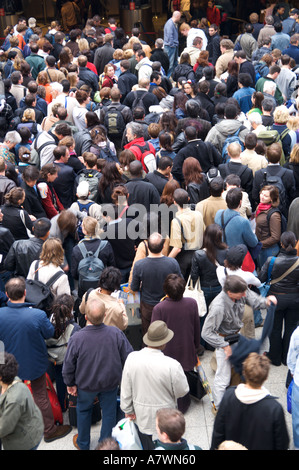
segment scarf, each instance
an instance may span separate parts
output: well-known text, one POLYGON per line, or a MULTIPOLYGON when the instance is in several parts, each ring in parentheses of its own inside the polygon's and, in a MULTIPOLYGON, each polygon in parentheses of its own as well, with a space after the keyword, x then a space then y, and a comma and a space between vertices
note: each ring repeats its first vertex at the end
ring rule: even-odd
POLYGON ((268 204, 260 203, 257 208, 256 212, 256 216, 258 216, 260 212, 269 210, 272 206, 271 202, 270 204, 268 204))

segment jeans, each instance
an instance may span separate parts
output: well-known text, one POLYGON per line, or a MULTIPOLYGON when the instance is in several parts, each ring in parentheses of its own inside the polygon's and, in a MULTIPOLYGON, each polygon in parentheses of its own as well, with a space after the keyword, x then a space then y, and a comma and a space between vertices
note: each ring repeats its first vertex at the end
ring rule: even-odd
POLYGON ((168 55, 169 61, 169 67, 167 75, 168 79, 171 76, 175 68, 178 64, 178 47, 173 47, 164 45, 164 52, 168 55))
POLYGON ((99 441, 111 436, 112 428, 117 424, 117 396, 118 388, 108 391, 96 393, 97 392, 88 392, 78 388, 77 407, 77 423, 78 433, 77 444, 81 450, 89 450, 90 442, 90 433, 92 413, 92 409, 95 396, 98 397, 102 412, 102 423, 99 441))
POLYGON ((275 256, 279 253, 280 249, 278 244, 275 244, 270 247, 266 248, 263 248, 260 252, 259 256, 258 257, 258 265, 261 269, 267 259, 268 257, 275 256))
POLYGON ((299 449, 299 388, 294 381, 292 392, 292 424, 293 436, 294 446, 298 451, 299 449))

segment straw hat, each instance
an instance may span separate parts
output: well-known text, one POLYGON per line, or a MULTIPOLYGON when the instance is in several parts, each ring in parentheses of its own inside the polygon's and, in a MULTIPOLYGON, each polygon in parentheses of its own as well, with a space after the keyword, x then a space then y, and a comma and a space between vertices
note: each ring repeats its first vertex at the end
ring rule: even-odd
POLYGON ((143 342, 148 346, 158 347, 163 345, 169 342, 174 336, 174 332, 168 328, 165 322, 158 320, 152 323, 149 327, 147 332, 143 338, 143 342))

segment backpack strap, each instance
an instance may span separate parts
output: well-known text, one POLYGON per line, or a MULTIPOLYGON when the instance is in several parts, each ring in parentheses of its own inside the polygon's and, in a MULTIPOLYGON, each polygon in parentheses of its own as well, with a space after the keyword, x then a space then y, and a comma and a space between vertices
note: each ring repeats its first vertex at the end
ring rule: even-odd
POLYGON ((225 241, 226 241, 225 229, 230 222, 233 218, 240 215, 239 213, 234 214, 225 224, 224 221, 224 211, 223 209, 221 216, 221 224, 223 231, 224 242, 225 241))
POLYGON ((273 268, 276 257, 273 256, 270 261, 268 268, 267 281, 269 283, 271 279, 272 270, 273 268))
POLYGON ((82 240, 78 245, 78 246, 83 257, 83 258, 87 258, 86 257, 88 253, 88 252, 85 245, 84 244, 82 240))
POLYGON ((61 270, 59 271, 50 278, 45 284, 47 287, 51 287, 63 274, 66 274, 61 270))
POLYGON ((106 240, 101 240, 101 241, 95 253, 94 254, 95 257, 97 258, 99 254, 107 245, 108 241, 106 240))

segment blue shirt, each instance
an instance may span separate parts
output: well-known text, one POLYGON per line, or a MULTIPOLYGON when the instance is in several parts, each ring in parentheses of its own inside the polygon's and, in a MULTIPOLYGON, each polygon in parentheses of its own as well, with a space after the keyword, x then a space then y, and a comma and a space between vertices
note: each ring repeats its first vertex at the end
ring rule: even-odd
POLYGON ((290 37, 289 35, 282 32, 278 33, 277 33, 271 37, 271 49, 278 49, 281 51, 282 51, 288 47, 290 43, 290 37))
POLYGON ((288 45, 290 46, 286 49, 282 51, 283 56, 284 55, 288 55, 296 61, 296 64, 299 64, 299 49, 297 46, 293 45, 288 45))
POLYGON ((215 219, 215 223, 222 227, 222 223, 221 216, 224 211, 224 224, 227 224, 225 229, 226 241, 227 245, 230 247, 241 244, 245 245, 249 248, 253 248, 258 244, 258 240, 255 234, 253 232, 249 220, 241 216, 236 210, 228 209, 224 210, 222 209, 216 212, 215 219))
POLYGON ((242 112, 246 114, 252 107, 252 103, 251 99, 252 95, 255 91, 255 89, 250 87, 243 87, 237 91, 233 94, 233 98, 237 99, 238 102, 240 106, 242 112))
POLYGON ((165 23, 164 28, 164 45, 171 47, 175 47, 179 45, 178 34, 178 28, 171 18, 165 23))

